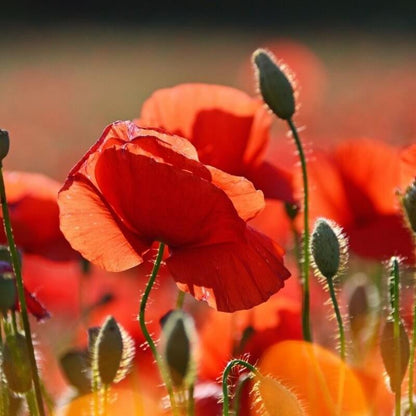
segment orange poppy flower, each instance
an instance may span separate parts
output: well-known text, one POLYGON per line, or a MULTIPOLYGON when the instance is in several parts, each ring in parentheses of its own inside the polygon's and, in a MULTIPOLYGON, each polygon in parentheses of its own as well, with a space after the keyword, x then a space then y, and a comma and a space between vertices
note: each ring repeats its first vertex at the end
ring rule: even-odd
POLYGON ((140 128, 131 122, 117 122, 107 127, 98 141, 71 171, 59 194, 58 201, 60 208, 61 228, 71 245, 89 260, 111 271, 125 270, 143 262, 143 257, 155 240, 168 244, 170 256, 165 260, 169 271, 180 286, 198 299, 206 300, 211 306, 223 311, 246 309, 263 302, 282 287, 290 274, 283 264, 283 251, 276 243, 248 226, 246 222, 264 207, 263 195, 245 178, 233 176, 199 162, 195 148, 188 140, 152 129, 140 128))
MULTIPOLYGON (((63 261, 73 259, 78 256, 65 239, 59 228, 59 212, 57 202, 57 193, 61 184, 41 174, 12 171, 5 171, 4 176, 5 184, 12 226, 17 246, 24 252, 39 255, 54 260, 63 261)), ((0 227, 0 243, 7 243, 3 227, 0 227)))
POLYGON ((162 89, 155 92, 143 105, 140 117, 136 123, 141 126, 159 127, 173 134, 177 134, 190 140, 197 150, 199 158, 202 163, 214 166, 231 174, 246 177, 269 198, 293 202, 292 179, 288 172, 264 160, 264 155, 268 143, 272 118, 261 100, 255 99, 243 92, 226 86, 203 84, 182 84, 172 88, 162 89))
POLYGON ((332 154, 316 154, 316 160, 310 163, 309 168, 311 192, 311 218, 324 216, 334 220, 343 227, 348 237, 351 250, 363 257, 385 260, 394 255, 401 255, 410 261, 414 258, 412 240, 409 232, 405 227, 396 191, 400 183, 400 160, 398 150, 382 142, 365 139, 345 142, 338 146, 332 154))
POLYGON ((292 340, 278 343, 266 350, 259 363, 259 370, 261 374, 270 375, 280 381, 296 395, 305 410, 305 414, 309 416, 332 415, 369 415, 369 406, 362 385, 352 369, 336 355, 321 346, 303 341, 292 340))

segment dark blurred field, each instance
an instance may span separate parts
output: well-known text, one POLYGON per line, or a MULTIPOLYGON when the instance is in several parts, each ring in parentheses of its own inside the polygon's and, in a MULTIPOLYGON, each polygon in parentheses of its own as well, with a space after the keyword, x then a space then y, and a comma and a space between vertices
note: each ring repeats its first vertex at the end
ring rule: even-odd
MULTIPOLYGON (((307 124, 307 129, 320 146, 319 137, 326 141, 330 136, 335 141, 354 135, 367 136, 408 144, 416 138, 413 126, 404 125, 400 117, 413 118, 416 91, 415 78, 416 58, 415 41, 410 35, 394 33, 388 35, 364 34, 353 31, 315 30, 307 32, 280 33, 271 31, 261 33, 257 30, 230 30, 161 28, 129 29, 86 24, 78 27, 10 30, 0 40, 2 63, 0 67, 0 127, 9 130, 11 137, 11 152, 5 164, 8 169, 42 172, 62 181, 70 168, 96 139, 107 124, 118 119, 130 119, 138 117, 142 102, 156 89, 186 82, 204 82, 225 84, 251 90, 250 85, 244 85, 242 72, 255 48, 283 38, 292 39, 308 47, 323 63, 326 75, 325 87, 318 99, 325 104, 319 122, 307 124), (379 120, 376 127, 373 120, 379 120)), ((304 121, 300 112, 300 125, 304 121)))

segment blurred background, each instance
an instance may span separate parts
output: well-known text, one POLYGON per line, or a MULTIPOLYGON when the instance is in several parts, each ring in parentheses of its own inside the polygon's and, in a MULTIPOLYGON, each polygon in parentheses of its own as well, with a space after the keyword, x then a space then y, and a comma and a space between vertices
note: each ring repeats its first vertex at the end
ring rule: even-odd
MULTIPOLYGON (((236 0, 203 2, 183 1, 136 2, 131 1, 117 2, 104 1, 38 2, 28 0, 2 3, 0 47, 1 56, 0 75, 0 127, 9 130, 11 137, 11 152, 5 164, 8 169, 43 172, 61 182, 74 164, 96 140, 105 126, 114 120, 138 118, 142 104, 156 89, 186 82, 201 82, 225 84, 243 89, 255 95, 254 77, 250 65, 250 55, 258 47, 269 47, 290 65, 298 80, 300 109, 296 122, 305 128, 303 135, 314 147, 324 147, 347 138, 367 136, 400 144, 409 144, 415 139, 416 63, 416 15, 413 1, 343 3, 327 1, 314 2, 314 8, 295 2, 241 2, 236 0)), ((285 127, 278 125, 275 130, 275 141, 286 134, 285 127)))

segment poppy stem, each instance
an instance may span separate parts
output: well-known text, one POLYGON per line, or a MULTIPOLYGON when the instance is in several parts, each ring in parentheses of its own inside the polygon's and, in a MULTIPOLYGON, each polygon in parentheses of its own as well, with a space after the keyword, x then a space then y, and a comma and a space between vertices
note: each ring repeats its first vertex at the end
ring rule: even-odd
POLYGON ((304 199, 303 210, 304 225, 303 242, 303 252, 302 275, 302 290, 303 294, 302 305, 302 322, 303 336, 305 340, 311 342, 312 340, 310 325, 310 291, 309 286, 310 252, 309 242, 310 238, 309 225, 309 202, 308 179, 306 162, 306 158, 303 149, 302 144, 295 125, 292 119, 290 117, 287 121, 295 141, 301 164, 303 184, 303 195, 304 199))
POLYGON ((345 361, 345 336, 343 324, 341 315, 338 303, 336 297, 334 285, 333 280, 332 278, 326 278, 329 290, 330 295, 333 305, 338 325, 339 330, 340 350, 340 356, 343 361, 345 361))
MULTIPOLYGON (((408 376, 408 390, 409 412, 410 416, 416 416, 416 411, 414 401, 414 396, 413 392, 414 386, 414 369, 415 363, 416 337, 416 282, 413 278, 414 285, 413 308, 413 313, 412 336, 410 346, 410 358, 408 376)), ((416 238, 414 235, 415 247, 416 245, 416 238)))
POLYGON ((395 362, 395 379, 397 384, 395 387, 395 415, 400 416, 401 412, 401 379, 399 376, 402 365, 401 361, 400 334, 400 328, 399 291, 399 264, 397 258, 393 258, 392 264, 390 290, 390 297, 393 314, 393 320, 394 324, 393 331, 394 340, 396 353, 394 358, 395 362))
POLYGON ((171 404, 173 415, 179 416, 174 393, 170 376, 166 367, 166 364, 159 353, 153 340, 146 327, 145 314, 147 302, 151 291, 159 271, 162 261, 165 244, 160 242, 156 259, 148 282, 140 302, 139 323, 143 334, 149 346, 160 372, 163 381, 166 387, 171 404))
POLYGON ((227 381, 230 373, 232 369, 235 365, 239 365, 244 367, 249 370, 252 374, 256 375, 259 374, 258 370, 254 366, 247 362, 243 360, 239 359, 234 359, 229 362, 224 370, 222 378, 223 402, 223 416, 229 416, 229 407, 228 386, 227 381))
POLYGON ((6 195, 3 173, 3 167, 0 161, 0 198, 2 209, 3 219, 3 223, 8 243, 11 258, 16 281, 22 320, 32 371, 32 377, 35 393, 36 402, 40 416, 45 416, 45 411, 43 405, 42 394, 39 375, 35 355, 31 334, 30 324, 28 316, 28 312, 25 298, 23 282, 21 271, 20 262, 12 230, 6 195))
POLYGON ((185 297, 185 292, 184 292, 180 290, 178 291, 178 295, 176 303, 176 309, 182 309, 185 297))

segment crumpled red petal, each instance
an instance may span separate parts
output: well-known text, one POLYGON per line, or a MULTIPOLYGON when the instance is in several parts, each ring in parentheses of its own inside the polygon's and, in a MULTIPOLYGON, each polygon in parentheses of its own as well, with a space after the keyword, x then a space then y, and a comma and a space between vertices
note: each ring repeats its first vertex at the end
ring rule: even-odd
POLYGON ((166 261, 167 266, 176 281, 181 284, 181 288, 186 290, 198 299, 207 301, 209 305, 221 311, 231 312, 243 309, 248 309, 267 300, 271 295, 284 286, 284 280, 290 276, 289 272, 283 265, 283 251, 276 243, 251 228, 247 227, 245 240, 230 244, 221 244, 209 246, 172 249, 172 254, 166 261))

